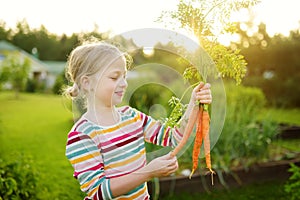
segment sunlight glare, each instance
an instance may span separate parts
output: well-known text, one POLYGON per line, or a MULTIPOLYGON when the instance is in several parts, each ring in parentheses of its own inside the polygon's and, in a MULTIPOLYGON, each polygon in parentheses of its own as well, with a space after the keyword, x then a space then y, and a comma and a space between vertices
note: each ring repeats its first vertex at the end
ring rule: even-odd
POLYGON ((227 33, 225 34, 223 34, 218 36, 218 41, 225 46, 229 46, 231 42, 231 34, 227 33))
POLYGON ((257 18, 264 22, 267 26, 267 31, 268 33, 271 37, 279 33, 285 36, 289 36, 290 30, 295 30, 300 28, 299 26, 300 18, 300 14, 299 10, 300 2, 296 0, 287 0, 283 1, 275 0, 277 1, 271 0, 263 0, 262 2, 258 4, 255 8, 255 12, 258 13, 257 18))
MULTIPOLYGON (((0 13, 0 19, 4 21, 9 28, 14 28, 17 22, 26 19, 31 28, 39 28, 42 24, 49 32, 60 34, 65 33, 69 35, 73 33, 77 33, 83 31, 94 31, 96 24, 100 29, 96 31, 103 32, 111 31, 114 33, 119 33, 130 30, 148 27, 159 27, 163 28, 165 24, 155 22, 162 13, 162 11, 173 11, 177 9, 178 2, 171 0, 159 1, 161 0, 145 1, 135 0, 129 1, 109 0, 111 1, 97 0, 87 0, 83 3, 76 3, 71 0, 53 0, 51 1, 47 0, 43 1, 29 0, 24 1, 16 0, 10 0, 3 3, 4 6, 0 13)), ((294 30, 299 29, 300 14, 299 9, 300 2, 297 0, 261 0, 261 2, 251 8, 251 16, 248 9, 242 9, 238 12, 234 13, 231 18, 231 22, 241 22, 241 29, 247 31, 246 24, 251 18, 253 26, 257 26, 262 22, 266 24, 267 31, 270 36, 280 33, 286 36, 289 35, 290 30, 294 30)))
POLYGON ((243 31, 247 31, 248 27, 247 24, 243 23, 240 24, 240 29, 243 31))
POLYGON ((143 53, 146 57, 150 57, 154 55, 155 52, 153 47, 143 47, 143 53))
POLYGON ((231 44, 231 42, 239 42, 241 37, 240 36, 239 34, 231 34, 227 33, 225 34, 219 35, 218 40, 219 42, 225 46, 230 46, 231 44))

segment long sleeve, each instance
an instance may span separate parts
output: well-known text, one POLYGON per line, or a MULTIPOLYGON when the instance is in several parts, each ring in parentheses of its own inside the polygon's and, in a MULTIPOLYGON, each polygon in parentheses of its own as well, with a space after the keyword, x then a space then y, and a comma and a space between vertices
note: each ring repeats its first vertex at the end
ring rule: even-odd
POLYGON ((125 194, 113 198, 109 180, 133 173, 146 165, 147 161, 146 156, 145 141, 164 146, 175 146, 181 140, 182 136, 176 128, 172 129, 165 126, 148 116, 128 106, 117 109, 120 115, 120 121, 113 125, 105 127, 97 125, 86 119, 82 119, 77 121, 72 128, 69 134, 66 149, 66 155, 74 169, 74 176, 79 181, 81 190, 87 194, 86 200, 91 199, 133 199, 142 200, 149 199, 149 195, 146 182, 125 194))
POLYGON ((92 139, 87 135, 80 132, 74 131, 69 133, 68 138, 66 149, 66 155, 72 165, 74 169, 74 176, 79 182, 81 187, 80 187, 83 192, 87 193, 88 197, 85 199, 96 199, 94 200, 103 199, 112 199, 112 193, 110 189, 110 180, 105 177, 103 159, 101 153, 99 149, 92 139))
POLYGON ((146 142, 150 142, 156 145, 165 146, 171 146, 173 147, 177 145, 182 138, 183 135, 180 132, 176 127, 172 128, 168 127, 164 124, 163 125, 160 121, 156 120, 149 116, 143 113, 139 112, 143 125, 144 134, 146 142))

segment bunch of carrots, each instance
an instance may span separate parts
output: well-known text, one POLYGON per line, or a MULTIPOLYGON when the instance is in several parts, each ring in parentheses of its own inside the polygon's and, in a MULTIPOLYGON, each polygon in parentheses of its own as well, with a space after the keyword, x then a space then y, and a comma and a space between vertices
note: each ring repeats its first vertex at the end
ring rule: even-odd
POLYGON ((172 156, 176 156, 176 155, 183 147, 186 143, 192 132, 195 125, 196 125, 196 133, 193 150, 193 156, 192 154, 193 162, 193 166, 192 171, 189 177, 191 179, 192 176, 195 170, 197 169, 198 165, 198 158, 200 154, 200 150, 203 143, 204 147, 204 149, 206 164, 206 165, 211 175, 212 186, 214 184, 213 181, 213 176, 215 173, 212 169, 211 163, 210 150, 210 141, 209 134, 210 122, 210 118, 207 106, 200 104, 198 105, 200 106, 195 106, 191 113, 188 121, 184 131, 184 136, 182 140, 181 141, 171 153, 172 156))

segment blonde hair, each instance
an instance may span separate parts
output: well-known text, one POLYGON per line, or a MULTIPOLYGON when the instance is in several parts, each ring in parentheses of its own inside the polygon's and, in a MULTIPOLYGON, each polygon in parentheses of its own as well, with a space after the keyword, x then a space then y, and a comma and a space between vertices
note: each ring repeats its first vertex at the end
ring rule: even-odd
POLYGON ((81 45, 76 47, 70 54, 68 58, 67 66, 66 71, 66 77, 73 86, 68 86, 65 90, 65 95, 72 97, 76 97, 80 92, 81 85, 80 84, 81 77, 86 76, 90 76, 95 74, 104 66, 108 66, 112 61, 118 57, 122 56, 122 57, 126 58, 126 53, 122 51, 114 45, 104 42, 85 42, 81 45))

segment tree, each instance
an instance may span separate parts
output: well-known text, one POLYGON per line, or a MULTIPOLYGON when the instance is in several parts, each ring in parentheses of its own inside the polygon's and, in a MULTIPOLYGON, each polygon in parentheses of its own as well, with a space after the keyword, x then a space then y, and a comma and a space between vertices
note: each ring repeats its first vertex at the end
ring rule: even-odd
POLYGON ((30 67, 31 64, 29 59, 28 58, 24 58, 20 56, 19 52, 15 52, 13 53, 7 54, 6 58, 0 63, 0 81, 3 82, 7 82, 11 84, 12 88, 15 92, 15 97, 19 99, 19 93, 24 87, 29 73, 30 67))
MULTIPOLYGON (((246 77, 243 83, 248 86, 260 87, 266 96, 270 105, 278 107, 300 107, 300 89, 298 86, 300 79, 299 65, 300 61, 299 57, 300 45, 300 30, 291 31, 289 36, 277 35, 270 37, 266 31, 266 24, 260 24, 257 29, 257 31, 247 35, 247 29, 241 29, 241 26, 237 26, 241 41, 233 44, 242 49, 241 53, 245 56, 245 58, 249 63, 246 77)), ((249 21, 244 24, 254 24, 249 21)), ((250 25, 248 29, 251 29, 250 25)))
POLYGON ((0 40, 7 40, 8 38, 11 33, 11 29, 6 30, 6 23, 4 21, 0 20, 0 40))

